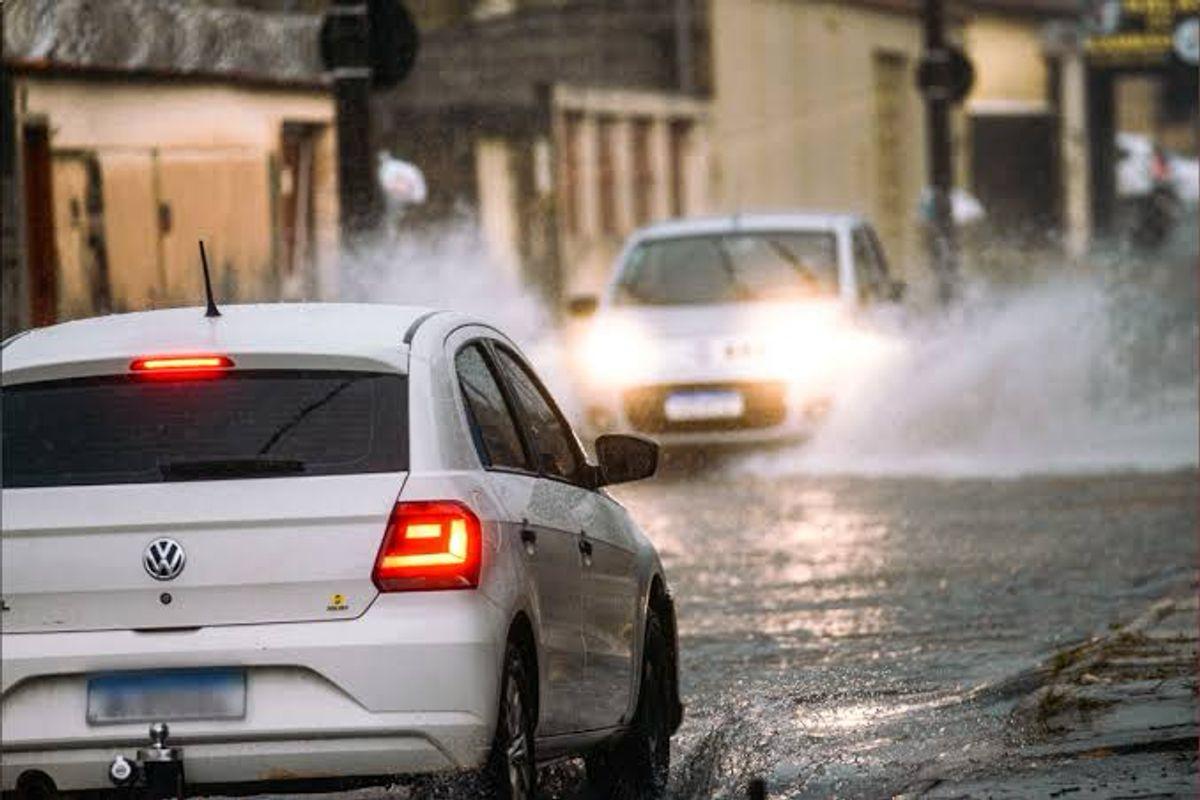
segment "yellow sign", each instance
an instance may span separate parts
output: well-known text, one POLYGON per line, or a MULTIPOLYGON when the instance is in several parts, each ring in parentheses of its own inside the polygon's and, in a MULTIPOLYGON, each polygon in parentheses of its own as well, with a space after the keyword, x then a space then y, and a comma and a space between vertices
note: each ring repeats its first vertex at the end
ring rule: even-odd
POLYGON ((1086 53, 1095 64, 1119 66, 1148 66, 1165 65, 1175 59, 1191 64, 1192 49, 1186 45, 1200 11, 1200 0, 1093 0, 1085 17, 1091 33, 1085 44, 1086 53))

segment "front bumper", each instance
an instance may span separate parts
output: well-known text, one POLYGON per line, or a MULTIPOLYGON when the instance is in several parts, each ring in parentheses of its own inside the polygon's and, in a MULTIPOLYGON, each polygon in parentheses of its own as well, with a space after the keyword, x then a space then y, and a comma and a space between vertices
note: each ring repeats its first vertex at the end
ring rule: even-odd
POLYGON ((247 674, 246 716, 239 720, 171 722, 171 745, 183 748, 188 784, 228 783, 404 774, 476 767, 486 758, 494 729, 505 620, 497 609, 477 591, 380 595, 370 610, 357 619, 310 623, 227 626, 180 631, 108 631, 3 635, 3 741, 0 745, 0 788, 11 790, 26 770, 44 771, 61 790, 107 789, 106 767, 116 755, 129 755, 146 741, 146 723, 91 725, 86 720, 86 677, 94 672, 216 666, 244 666, 247 674))
POLYGON ((633 432, 651 436, 663 446, 680 446, 704 444, 749 444, 802 440, 813 435, 828 411, 829 399, 821 395, 801 392, 781 382, 765 381, 728 380, 706 382, 649 384, 595 392, 589 395, 585 408, 588 431, 596 435, 612 432, 633 432), (709 391, 714 390, 735 390, 745 397, 745 409, 741 417, 732 419, 695 420, 684 423, 673 422, 665 416, 665 399, 675 391, 709 391))

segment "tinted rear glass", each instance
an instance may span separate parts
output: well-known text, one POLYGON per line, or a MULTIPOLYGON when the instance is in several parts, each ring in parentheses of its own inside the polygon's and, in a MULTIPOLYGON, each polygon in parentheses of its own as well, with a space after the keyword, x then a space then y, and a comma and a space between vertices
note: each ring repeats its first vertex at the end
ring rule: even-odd
POLYGON ((150 379, 128 376, 65 380, 5 387, 0 396, 3 420, 3 485, 8 488, 129 483, 289 475, 326 475, 407 470, 406 378, 400 375, 335 371, 246 370, 207 379, 150 379))

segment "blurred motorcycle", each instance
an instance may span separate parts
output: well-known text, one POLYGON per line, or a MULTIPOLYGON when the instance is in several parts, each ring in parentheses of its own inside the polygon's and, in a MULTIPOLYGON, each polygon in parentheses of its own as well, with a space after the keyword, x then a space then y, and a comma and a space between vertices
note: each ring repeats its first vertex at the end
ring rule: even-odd
POLYGON ((1167 240, 1183 213, 1182 204, 1173 184, 1169 160, 1164 150, 1156 145, 1151 160, 1151 190, 1139 202, 1135 224, 1131 234, 1132 244, 1144 249, 1157 249, 1167 240))
POLYGON ((1128 213, 1125 229, 1127 240, 1131 246, 1141 249, 1157 249, 1164 244, 1184 215, 1186 203, 1195 203, 1200 192, 1197 161, 1170 152, 1144 135, 1123 133, 1117 135, 1117 185, 1118 195, 1125 203, 1128 213))

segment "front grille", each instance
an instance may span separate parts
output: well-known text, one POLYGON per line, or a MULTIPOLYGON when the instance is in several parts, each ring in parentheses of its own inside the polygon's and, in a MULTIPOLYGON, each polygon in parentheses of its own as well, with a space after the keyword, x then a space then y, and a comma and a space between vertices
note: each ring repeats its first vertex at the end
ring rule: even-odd
POLYGON ((672 433, 726 431, 767 428, 781 424, 786 420, 786 389, 783 383, 765 383, 735 382, 726 383, 682 384, 641 387, 625 392, 622 399, 625 413, 631 424, 636 430, 647 433, 672 433), (668 420, 665 413, 665 402, 671 394, 691 391, 739 391, 744 399, 744 411, 740 417, 681 421, 668 420))

